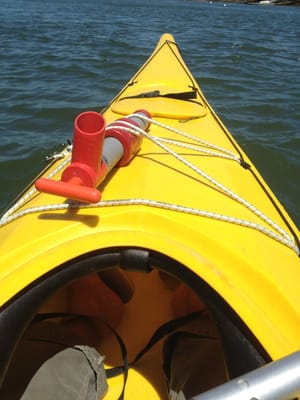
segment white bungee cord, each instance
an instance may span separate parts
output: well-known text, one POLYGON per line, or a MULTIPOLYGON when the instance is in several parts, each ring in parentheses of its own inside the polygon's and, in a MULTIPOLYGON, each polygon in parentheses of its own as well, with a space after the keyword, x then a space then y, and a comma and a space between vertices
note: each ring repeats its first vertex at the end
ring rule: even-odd
MULTIPOLYGON (((257 208, 222 184, 207 174, 195 165, 173 150, 166 145, 167 144, 192 150, 235 161, 241 163, 240 159, 237 155, 230 151, 167 125, 146 116, 143 114, 139 113, 129 115, 128 118, 133 117, 139 118, 193 141, 197 143, 197 145, 171 139, 154 136, 129 122, 121 120, 115 121, 113 126, 108 125, 105 130, 116 129, 122 129, 136 135, 140 135, 150 140, 166 152, 174 157, 189 168, 223 192, 223 193, 247 208, 254 214, 271 227, 274 231, 259 224, 242 219, 199 209, 148 199, 132 199, 104 200, 94 204, 89 204, 71 201, 67 203, 33 207, 16 212, 21 207, 37 193, 37 189, 33 188, 28 192, 3 215, 0 220, 0 227, 6 225, 11 222, 28 214, 78 208, 98 208, 137 205, 159 208, 218 220, 254 229, 292 249, 299 255, 300 250, 289 234, 257 208), (199 144, 206 147, 210 147, 213 151, 199 146, 199 144)), ((66 157, 46 178, 52 178, 70 162, 71 158, 70 154, 71 146, 58 154, 56 158, 66 157)))
MULTIPOLYGON (((151 140, 165 151, 177 159, 185 165, 204 178, 227 195, 241 204, 247 208, 275 230, 282 235, 286 237, 287 240, 293 242, 288 233, 287 233, 280 227, 259 210, 247 201, 207 174, 199 168, 171 149, 165 145, 161 142, 160 138, 153 136, 141 129, 125 121, 118 121, 122 124, 118 127, 123 130, 125 126, 129 127, 130 132, 134 133, 134 131, 151 140), (133 126, 133 130, 131 130, 133 126)), ((133 116, 141 117, 147 121, 151 121, 152 123, 169 130, 168 126, 160 123, 140 114, 133 114, 129 116, 129 118, 133 116)), ((187 136, 184 133, 173 128, 171 128, 172 132, 187 136)), ((188 135, 190 139, 193 139, 193 136, 188 135)), ((115 124, 113 128, 118 128, 115 124)))

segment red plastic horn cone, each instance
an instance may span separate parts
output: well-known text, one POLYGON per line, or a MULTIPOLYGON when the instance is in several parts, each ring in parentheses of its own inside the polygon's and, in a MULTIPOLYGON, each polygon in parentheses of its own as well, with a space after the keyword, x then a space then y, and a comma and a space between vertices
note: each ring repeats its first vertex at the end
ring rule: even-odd
POLYGON ((94 203, 100 200, 102 194, 95 188, 106 174, 106 169, 102 159, 102 154, 106 123, 102 115, 92 110, 79 114, 74 123, 74 133, 72 155, 72 160, 70 166, 65 169, 59 182, 44 178, 36 180, 36 188, 40 191, 65 197, 81 201, 94 203))
POLYGON ((75 120, 74 127, 73 149, 72 158, 72 162, 84 163, 96 171, 98 171, 101 161, 106 123, 101 114, 91 111, 80 113, 75 120))
POLYGON ((71 165, 65 170, 62 176, 62 181, 66 182, 76 177, 80 178, 84 186, 94 187, 102 174, 101 167, 101 163, 106 122, 100 113, 92 111, 88 111, 83 113, 82 113, 75 119, 73 145, 71 165))

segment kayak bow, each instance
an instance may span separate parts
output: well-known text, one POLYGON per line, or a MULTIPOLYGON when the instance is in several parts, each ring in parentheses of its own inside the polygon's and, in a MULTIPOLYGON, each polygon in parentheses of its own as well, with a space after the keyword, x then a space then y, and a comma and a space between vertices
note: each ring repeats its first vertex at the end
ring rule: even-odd
MULTIPOLYGON (((2 321, 0 325, 3 351, 0 369, 5 370, 16 344, 33 317, 49 299, 53 299, 75 280, 92 272, 102 272, 112 268, 118 272, 122 288, 133 288, 125 307, 118 331, 125 341, 131 355, 136 354, 158 326, 175 317, 193 311, 199 299, 217 327, 227 374, 233 377, 299 350, 300 305, 299 286, 300 270, 298 229, 250 160, 213 111, 185 63, 172 35, 164 34, 151 56, 122 90, 101 113, 89 112, 82 114, 76 119, 73 143, 57 155, 36 182, 36 186, 30 186, 0 219, 0 296, 2 321), (177 290, 182 284, 188 290, 179 296, 177 290), (198 298, 189 303, 186 298, 198 298)), ((155 376, 157 361, 151 353, 142 366, 130 371, 126 390, 130 398, 164 398, 163 391, 155 376)), ((114 377, 106 398, 112 398, 119 392, 122 379, 114 377)), ((114 346, 109 337, 103 339, 102 348, 109 353, 114 346)), ((64 308, 65 300, 55 301, 55 310, 64 308)), ((225 381, 219 378, 208 387, 203 385, 202 391, 225 381)), ((115 357, 106 358, 114 366, 115 357)))

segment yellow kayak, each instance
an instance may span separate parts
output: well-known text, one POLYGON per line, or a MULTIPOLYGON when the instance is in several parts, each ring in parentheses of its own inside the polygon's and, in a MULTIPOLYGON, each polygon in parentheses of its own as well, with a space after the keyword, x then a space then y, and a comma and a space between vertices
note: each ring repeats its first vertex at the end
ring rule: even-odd
MULTIPOLYGON (((152 54, 131 80, 101 113, 88 111, 79 115, 75 121, 73 146, 69 146, 53 156, 52 160, 33 185, 28 187, 0 218, 0 294, 1 370, 3 380, 15 348, 37 314, 50 313, 69 313, 103 319, 113 327, 124 341, 130 363, 146 345, 155 332, 170 321, 184 318, 193 313, 202 314, 189 325, 188 331, 204 336, 199 355, 192 347, 192 354, 198 354, 193 369, 203 377, 193 382, 192 371, 187 396, 194 396, 251 370, 295 352, 300 348, 300 283, 299 232, 296 226, 249 159, 211 108, 184 61, 173 36, 164 34, 152 54)), ((163 348, 170 332, 167 327, 168 334, 158 340, 145 355, 130 366, 125 388, 125 399, 167 399, 174 388, 166 383, 163 348)), ((114 367, 123 363, 114 333, 106 329, 89 329, 77 321, 70 327, 78 333, 92 331, 93 342, 101 354, 105 355, 105 366, 114 367)), ((104 399, 117 399, 123 387, 122 374, 109 379, 104 399)), ((56 320, 50 324, 58 326, 61 322, 56 320)), ((187 371, 183 363, 179 369, 187 371)))

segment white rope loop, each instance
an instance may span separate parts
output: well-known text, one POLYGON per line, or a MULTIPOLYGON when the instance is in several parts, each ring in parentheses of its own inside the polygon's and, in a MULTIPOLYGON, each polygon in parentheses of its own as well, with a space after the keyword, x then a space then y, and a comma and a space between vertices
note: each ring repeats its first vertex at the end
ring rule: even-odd
POLYGON ((34 207, 25 209, 6 218, 0 220, 0 227, 4 226, 20 218, 30 214, 37 213, 59 211, 73 209, 100 208, 123 206, 143 206, 157 208, 208 218, 233 224, 256 230, 286 246, 294 251, 299 255, 299 250, 296 245, 280 235, 279 235, 263 226, 249 221, 238 218, 199 209, 153 200, 145 199, 121 199, 117 200, 112 200, 100 201, 99 203, 91 204, 77 203, 73 202, 34 207))
MULTIPOLYGON (((288 233, 286 232, 263 213, 250 203, 222 184, 207 174, 199 168, 171 149, 165 145, 160 141, 160 138, 152 136, 148 133, 139 128, 135 127, 138 133, 146 137, 156 144, 168 153, 177 159, 196 173, 204 178, 227 195, 238 202, 244 206, 252 212, 275 230, 282 235, 289 241, 293 244, 293 240, 290 237, 288 233)), ((137 114, 148 121, 150 119, 142 114, 137 114)), ((126 125, 132 125, 122 120, 122 124, 126 125)), ((152 123, 157 124, 157 121, 152 120, 152 123)), ((161 125, 165 125, 160 123, 159 123, 161 125)), ((135 114, 130 115, 134 116, 135 114)))
MULTIPOLYGON (((187 144, 176 140, 157 137, 152 135, 128 121, 118 120, 107 126, 105 130, 117 129, 121 129, 136 135, 141 135, 150 140, 165 151, 199 175, 204 178, 224 193, 248 209, 273 229, 275 232, 261 225, 241 219, 216 213, 158 201, 146 199, 126 199, 120 200, 104 201, 94 204, 74 203, 74 202, 35 207, 16 212, 23 205, 38 191, 34 187, 26 194, 12 207, 4 214, 0 220, 0 227, 26 215, 38 212, 44 212, 74 208, 87 208, 121 206, 138 205, 160 208, 214 219, 254 229, 279 242, 292 249, 299 255, 300 250, 287 232, 286 232, 268 217, 249 202, 207 174, 195 165, 173 150, 168 147, 165 143, 179 147, 186 148, 215 156, 240 162, 240 158, 230 151, 210 143, 152 119, 140 113, 128 115, 128 118, 137 116, 152 124, 157 125, 174 133, 216 150, 217 152, 201 148, 192 144, 187 144)), ((46 177, 50 179, 62 169, 70 162, 71 157, 67 157, 46 177)), ((64 158, 66 154, 62 152, 64 158)))
POLYGON ((162 143, 168 143, 175 146, 188 149, 189 150, 197 151, 208 155, 222 158, 236 161, 240 162, 240 160, 238 157, 217 152, 198 147, 198 146, 181 142, 173 139, 161 138, 162 137, 158 138, 162 143))
MULTIPOLYGON (((232 156, 232 158, 240 162, 240 159, 234 153, 229 150, 223 148, 212 143, 206 141, 198 137, 189 134, 185 132, 172 127, 158 121, 152 119, 143 114, 137 114, 146 121, 158 126, 166 130, 168 130, 180 136, 184 137, 188 139, 219 151, 222 153, 232 156)), ((130 117, 129 118, 132 116, 136 116, 136 114, 132 114, 128 116, 130 117)))

